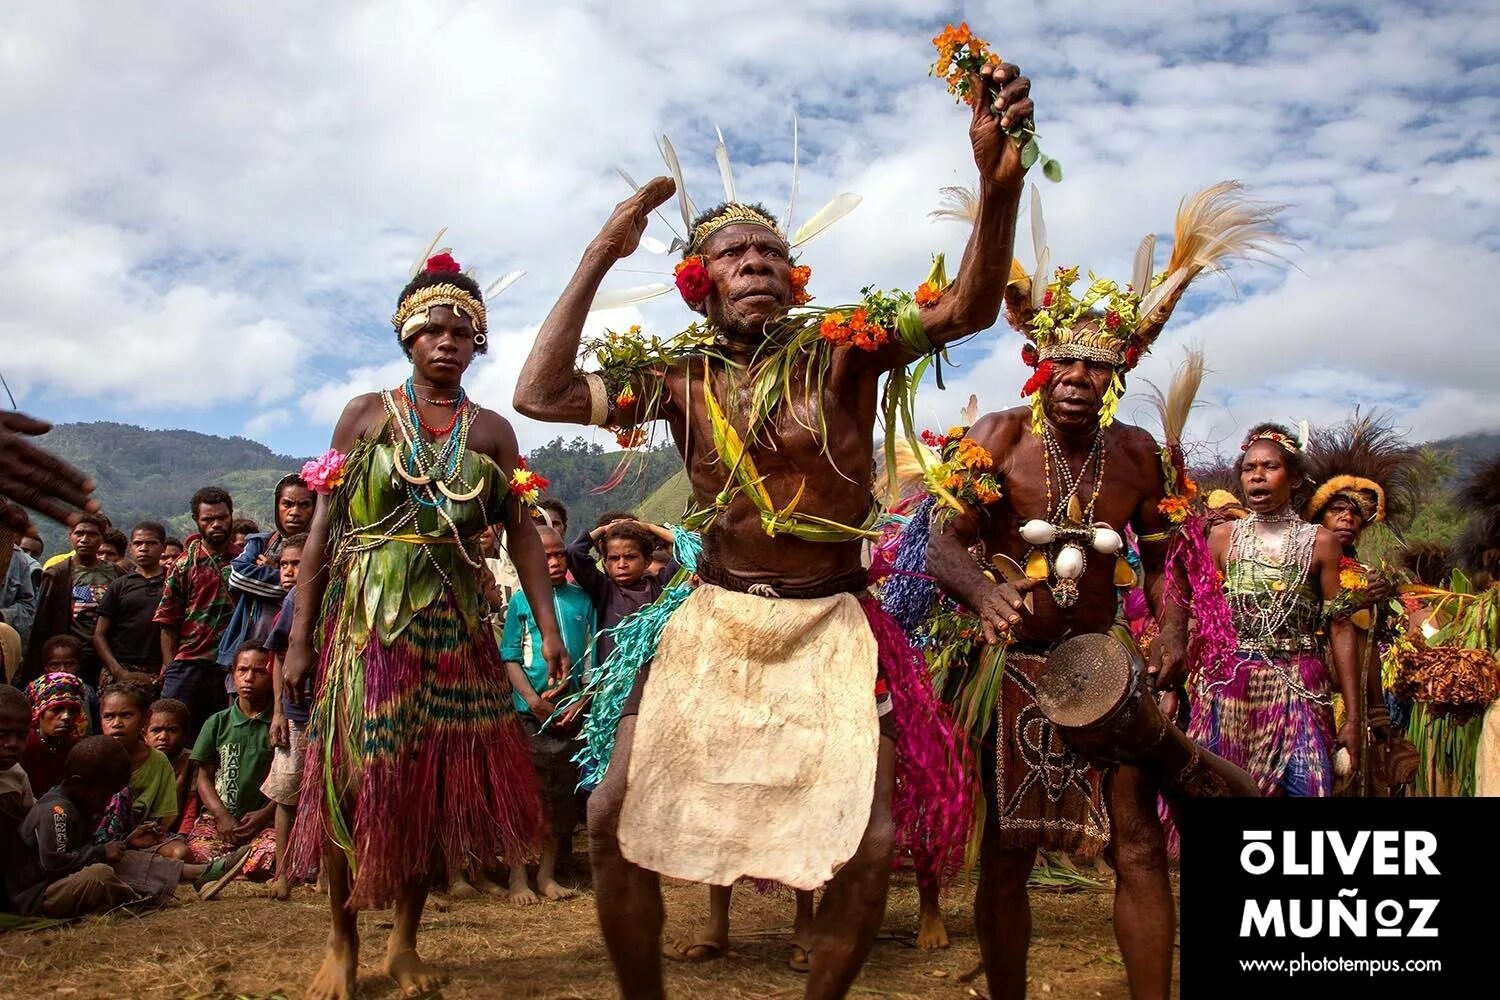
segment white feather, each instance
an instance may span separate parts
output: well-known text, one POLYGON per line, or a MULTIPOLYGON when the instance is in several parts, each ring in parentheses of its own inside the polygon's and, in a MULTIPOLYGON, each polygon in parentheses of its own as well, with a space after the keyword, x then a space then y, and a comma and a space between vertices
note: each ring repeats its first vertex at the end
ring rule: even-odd
POLYGON ((662 296, 673 290, 674 285, 666 283, 655 283, 646 285, 614 290, 605 290, 597 294, 590 306, 590 312, 619 308, 651 300, 662 296))
POLYGON ((715 150, 715 155, 719 168, 724 189, 726 203, 737 203, 729 153, 721 129, 715 126, 718 137, 718 143, 715 150))
POLYGON ((1040 257, 1037 263, 1037 269, 1031 280, 1032 304, 1033 309, 1039 310, 1043 308, 1043 303, 1048 284, 1047 273, 1050 263, 1050 250, 1044 246, 1040 250, 1040 257))
POLYGON ((1034 254, 1033 259, 1037 263, 1032 277, 1045 280, 1045 269, 1042 265, 1042 260, 1047 251, 1048 243, 1040 193, 1038 188, 1034 183, 1031 188, 1030 219, 1034 254))
POLYGON ((792 247, 799 247, 812 240, 855 209, 862 202, 862 196, 846 192, 836 196, 797 230, 791 242, 792 247))
MULTIPOLYGON (((621 178, 631 187, 632 191, 638 191, 640 186, 629 173, 617 165, 614 169, 621 178)), ((657 209, 652 213, 678 238, 675 242, 680 244, 681 240, 676 228, 657 209)), ((661 250, 650 249, 646 241, 649 238, 643 238, 642 245, 647 247, 650 252, 657 253, 667 252, 665 245, 655 240, 649 241, 653 244, 661 246, 661 250)))
POLYGON ((679 204, 685 230, 691 233, 692 221, 696 214, 692 200, 687 190, 683 173, 676 153, 667 135, 663 133, 659 141, 659 148, 666 164, 676 184, 679 204))
POLYGON ((1299 438, 1298 443, 1299 449, 1305 451, 1309 444, 1311 435, 1309 422, 1305 419, 1299 422, 1299 438))
POLYGON ((437 244, 445 234, 447 227, 443 227, 436 234, 423 252, 412 266, 409 276, 414 277, 422 271, 427 261, 433 254, 437 244))
POLYGON ((1163 282, 1144 296, 1138 313, 1139 319, 1138 325, 1145 322, 1157 308, 1163 302, 1180 289, 1190 276, 1189 268, 1179 268, 1169 274, 1163 282))
POLYGON ((513 270, 502 275, 485 290, 484 297, 487 301, 502 294, 525 274, 525 270, 513 270))
POLYGON ((971 225, 976 221, 978 214, 978 200, 974 190, 961 186, 948 186, 940 189, 940 202, 938 208, 928 213, 929 218, 936 220, 946 220, 966 223, 971 225))
POLYGON ((1148 291, 1154 264, 1154 253, 1156 241, 1156 234, 1148 234, 1141 242, 1135 255, 1131 285, 1136 294, 1144 295, 1148 291))
POLYGON ((797 115, 794 108, 793 113, 793 138, 792 161, 791 190, 788 207, 783 225, 783 232, 791 232, 799 187, 799 140, 797 115))
POLYGON ((655 238, 643 235, 640 240, 640 247, 650 253, 655 254, 666 254, 668 251, 668 245, 655 238))

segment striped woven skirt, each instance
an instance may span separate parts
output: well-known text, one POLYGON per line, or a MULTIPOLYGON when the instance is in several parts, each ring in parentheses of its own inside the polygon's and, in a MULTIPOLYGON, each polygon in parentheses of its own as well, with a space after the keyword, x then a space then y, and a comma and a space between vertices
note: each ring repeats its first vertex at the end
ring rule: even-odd
POLYGON ((487 622, 470 631, 446 587, 434 602, 417 613, 396 637, 386 640, 373 631, 362 647, 350 639, 343 615, 326 615, 303 782, 289 857, 293 873, 307 877, 316 871, 324 851, 337 845, 349 859, 353 873, 352 909, 389 907, 403 886, 460 874, 472 868, 533 860, 546 830, 526 733, 512 708, 511 687, 487 622))

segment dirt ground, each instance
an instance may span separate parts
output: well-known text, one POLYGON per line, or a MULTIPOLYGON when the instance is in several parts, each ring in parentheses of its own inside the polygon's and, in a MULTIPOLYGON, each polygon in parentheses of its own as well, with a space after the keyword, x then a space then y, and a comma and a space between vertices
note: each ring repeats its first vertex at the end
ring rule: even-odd
MULTIPOLYGON (((299 889, 288 903, 261 897, 259 887, 236 881, 216 901, 175 903, 163 911, 98 918, 60 929, 0 935, 0 996, 237 998, 300 996, 318 961, 326 930, 326 899, 310 888, 299 889)), ((420 941, 423 954, 451 974, 443 997, 604 998, 616 995, 595 922, 592 897, 585 889, 573 900, 522 908, 494 896, 428 907, 420 941)), ((986 997, 971 916, 972 888, 961 883, 943 894, 951 948, 927 953, 914 948, 918 895, 910 874, 896 874, 883 932, 850 996, 933 999, 986 997)), ((1111 894, 1107 887, 1097 890, 1032 889, 1034 933, 1030 962, 1032 996, 1123 998, 1128 995, 1111 928, 1111 894)), ((696 964, 666 963, 668 991, 676 997, 741 998, 801 997, 804 977, 789 969, 792 894, 761 895, 746 887, 735 892, 731 950, 723 960, 696 964)), ((390 913, 362 915, 361 997, 392 998, 399 994, 378 968, 390 913)), ((671 883, 665 887, 668 938, 688 935, 695 929, 707 902, 705 888, 671 883)))

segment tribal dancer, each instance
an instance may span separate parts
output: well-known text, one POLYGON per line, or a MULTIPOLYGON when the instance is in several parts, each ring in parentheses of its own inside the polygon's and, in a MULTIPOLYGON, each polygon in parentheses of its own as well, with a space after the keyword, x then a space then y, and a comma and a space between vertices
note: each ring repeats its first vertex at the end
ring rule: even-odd
POLYGON ((892 373, 887 406, 902 398, 906 365, 992 323, 1000 308, 1025 167, 1006 131, 1030 120, 1029 80, 998 60, 970 80, 975 104, 969 133, 981 177, 978 218, 955 281, 943 281, 940 266, 916 295, 872 293, 849 309, 789 309, 806 301, 807 268, 796 265, 792 251, 858 200, 846 194, 794 232, 764 209, 736 200, 727 154, 720 148, 726 203, 695 215, 669 144, 663 143, 687 224, 677 289, 706 320, 656 354, 642 338, 616 337, 598 350, 617 361, 598 373, 574 373, 582 326, 605 273, 637 248, 651 212, 674 192, 674 181, 657 177, 620 205, 586 252, 570 285, 544 324, 518 383, 516 409, 532 418, 630 428, 664 418, 686 464, 698 508, 686 523, 704 533, 699 585, 665 625, 655 657, 619 723, 613 758, 588 807, 598 910, 606 943, 625 997, 662 997, 660 874, 724 886, 746 875, 805 889, 827 886, 814 922, 807 996, 843 997, 864 961, 882 920, 894 841, 909 827, 960 849, 968 811, 951 733, 899 628, 868 598, 861 550, 880 513, 871 493, 874 428, 883 374, 892 373))
MULTIPOLYGON (((1029 404, 984 416, 967 430, 952 430, 929 480, 936 498, 912 520, 914 554, 927 533, 926 569, 946 593, 979 619, 946 649, 928 655, 950 658, 967 674, 957 698, 957 714, 974 740, 983 740, 987 815, 983 826, 975 920, 992 997, 1023 997, 1031 926, 1026 884, 1039 847, 1087 857, 1109 847, 1116 870, 1115 927, 1134 997, 1164 997, 1170 992, 1174 917, 1164 838, 1156 816, 1156 786, 1139 768, 1121 765, 1105 775, 1071 751, 1037 706, 1034 689, 1051 647, 1069 635, 1109 632, 1117 619, 1117 586, 1134 578, 1121 550, 1127 525, 1138 534, 1147 588, 1162 631, 1152 646, 1150 667, 1163 691, 1175 685, 1182 668, 1187 616, 1179 605, 1162 606, 1164 556, 1188 485, 1179 453, 1159 447, 1148 432, 1114 419, 1126 375, 1154 342, 1187 286, 1199 273, 1263 248, 1271 237, 1272 210, 1243 198, 1237 185, 1225 182, 1185 200, 1178 212, 1174 248, 1166 272, 1152 276, 1154 236, 1148 236, 1137 253, 1131 286, 1097 278, 1080 298, 1072 294, 1078 268, 1059 268, 1051 274, 1039 198, 1033 195, 1031 225, 1038 267, 1029 278, 1018 264, 1007 292, 1007 318, 1029 341, 1021 354, 1036 371, 1022 390, 1029 404)), ((907 610, 919 619, 921 600, 907 610)))
POLYGON ((1395 592, 1388 575, 1357 561, 1357 545, 1365 529, 1376 522, 1402 526, 1411 514, 1417 488, 1413 475, 1416 452, 1399 437, 1390 424, 1370 415, 1356 416, 1347 422, 1315 432, 1307 450, 1307 474, 1316 488, 1302 508, 1302 518, 1333 533, 1342 548, 1341 578, 1346 590, 1343 601, 1356 632, 1355 660, 1369 739, 1361 742, 1362 761, 1374 761, 1381 766, 1359 768, 1360 783, 1347 783, 1341 794, 1364 788, 1365 794, 1390 795, 1390 781, 1390 770, 1385 764, 1395 751, 1410 755, 1410 744, 1394 730, 1381 677, 1379 644, 1388 644, 1397 625, 1381 608, 1395 592))
POLYGON ((486 351, 486 315, 479 286, 444 252, 431 257, 401 293, 392 323, 414 370, 402 387, 355 397, 343 411, 328 454, 303 468, 303 479, 320 495, 301 566, 291 645, 285 657, 285 687, 295 693, 316 672, 304 783, 290 856, 294 873, 307 877, 323 863, 334 921, 326 957, 309 991, 314 997, 347 998, 354 994, 358 960, 357 914, 360 909, 396 906, 384 967, 407 996, 430 992, 442 976, 417 955, 415 935, 430 884, 445 873, 459 873, 503 854, 511 864, 530 860, 543 835, 542 811, 524 730, 513 712, 511 689, 479 589, 480 535, 491 525, 501 525, 543 637, 543 652, 554 678, 566 677, 567 658, 552 608, 551 585, 541 544, 521 498, 531 486, 508 421, 470 401, 460 382, 475 354, 486 351))
MULTIPOLYGON (((1336 682, 1348 711, 1336 742, 1355 756, 1362 741, 1359 689, 1355 666, 1355 632, 1346 614, 1327 620, 1341 593, 1340 564, 1344 554, 1337 534, 1298 518, 1292 500, 1307 481, 1305 446, 1287 428, 1267 423, 1255 427, 1246 438, 1236 464, 1249 517, 1215 526, 1208 535, 1209 550, 1223 580, 1223 604, 1198 595, 1193 611, 1201 626, 1207 621, 1224 622, 1230 632, 1223 643, 1206 644, 1197 672, 1189 736, 1250 772, 1265 795, 1324 796, 1331 794, 1334 734, 1331 699, 1336 682), (1332 675, 1324 655, 1325 647, 1332 652, 1332 675)), ((1349 774, 1357 768, 1357 758, 1350 760, 1349 774)))

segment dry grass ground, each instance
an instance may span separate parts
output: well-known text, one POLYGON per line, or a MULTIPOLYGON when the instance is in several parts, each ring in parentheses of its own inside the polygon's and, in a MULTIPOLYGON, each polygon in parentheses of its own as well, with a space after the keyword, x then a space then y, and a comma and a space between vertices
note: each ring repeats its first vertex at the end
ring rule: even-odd
MULTIPOLYGON (((284 904, 260 896, 258 887, 236 881, 216 901, 178 903, 161 912, 100 918, 54 930, 0 935, 0 997, 299 997, 319 959, 326 929, 325 897, 303 888, 284 904)), ((496 896, 453 903, 445 909, 429 906, 422 928, 422 952, 452 975, 444 997, 605 998, 614 996, 612 976, 596 929, 592 897, 585 891, 572 900, 521 909, 496 896)), ((968 887, 960 884, 943 895, 952 948, 929 953, 914 948, 918 893, 908 873, 894 879, 885 929, 850 996, 935 999, 985 997, 983 975, 971 976, 978 963, 968 887)), ((1109 891, 1032 890, 1035 936, 1031 953, 1032 996, 1127 997, 1123 967, 1114 948, 1109 891)), ((676 997, 739 998, 800 997, 804 978, 788 968, 793 901, 790 894, 763 896, 747 888, 735 893, 731 950, 725 959, 699 964, 667 963, 669 992, 676 997)), ((392 999, 398 992, 378 968, 390 914, 363 914, 361 996, 392 999)), ((692 934, 707 904, 703 887, 673 883, 665 888, 669 937, 692 934)))

